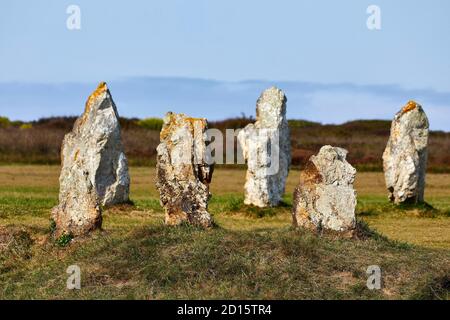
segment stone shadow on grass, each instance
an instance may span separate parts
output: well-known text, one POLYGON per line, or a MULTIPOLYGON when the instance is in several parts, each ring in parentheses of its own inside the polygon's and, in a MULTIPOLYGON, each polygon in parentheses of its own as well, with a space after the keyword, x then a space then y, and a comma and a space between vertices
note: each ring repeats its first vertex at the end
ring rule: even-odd
POLYGON ((280 213, 284 213, 286 211, 291 211, 292 205, 285 201, 281 201, 277 206, 263 208, 251 205, 244 204, 244 199, 242 198, 232 197, 222 209, 222 213, 231 214, 238 213, 242 213, 249 217, 257 218, 272 217, 280 213))
POLYGON ((357 212, 357 216, 366 217, 372 217, 384 215, 388 214, 395 215, 412 216, 416 217, 431 218, 440 217, 438 216, 450 217, 450 210, 445 211, 437 209, 430 204, 426 202, 416 204, 412 203, 395 204, 390 202, 388 203, 384 203, 379 206, 357 212))

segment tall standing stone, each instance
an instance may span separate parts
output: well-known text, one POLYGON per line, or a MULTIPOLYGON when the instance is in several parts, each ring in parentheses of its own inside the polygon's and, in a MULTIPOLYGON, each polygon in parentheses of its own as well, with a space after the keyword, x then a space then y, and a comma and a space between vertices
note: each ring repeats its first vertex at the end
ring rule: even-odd
POLYGON ((256 123, 247 125, 238 135, 238 139, 248 166, 245 187, 245 204, 261 207, 267 207, 279 205, 285 190, 285 184, 289 169, 291 159, 290 150, 290 139, 288 123, 286 117, 286 104, 287 100, 283 92, 279 89, 275 87, 271 87, 263 92, 257 101, 256 112, 256 123))
POLYGON ((177 114, 170 112, 165 115, 163 127, 160 134, 160 143, 157 148, 157 187, 160 193, 160 201, 165 210, 165 224, 170 225, 177 225, 184 222, 207 228, 212 226, 213 221, 208 211, 208 201, 210 197, 209 187, 213 172, 213 166, 210 162, 206 151, 206 135, 207 123, 206 119, 189 117, 183 114, 177 114))
POLYGON ((63 234, 82 235, 101 226, 101 206, 123 203, 129 201, 129 186, 130 182, 127 159, 123 151, 120 128, 117 110, 106 83, 102 82, 87 100, 85 110, 82 116, 75 122, 73 130, 65 136, 62 146, 61 156, 62 160, 62 168, 60 178, 60 184, 59 205, 53 209, 52 215, 57 227, 57 235, 63 234))
POLYGON ((294 226, 300 226, 308 229, 319 230, 329 230, 342 233, 348 233, 352 234, 356 226, 355 210, 357 202, 356 193, 353 187, 356 174, 356 170, 346 161, 347 150, 340 148, 329 146, 323 146, 317 155, 310 158, 300 176, 300 182, 294 193, 293 218, 294 226))
POLYGON ((425 180, 428 154, 427 151, 429 128, 429 123, 426 115, 421 106, 414 101, 410 101, 396 114, 392 123, 390 137, 383 155, 383 163, 385 178, 390 200, 396 203, 419 203, 424 201, 425 180))

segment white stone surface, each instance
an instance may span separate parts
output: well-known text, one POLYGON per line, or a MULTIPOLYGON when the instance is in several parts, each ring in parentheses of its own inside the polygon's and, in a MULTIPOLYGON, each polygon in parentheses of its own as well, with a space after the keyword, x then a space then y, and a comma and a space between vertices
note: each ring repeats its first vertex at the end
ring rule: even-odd
POLYGON ((428 154, 427 150, 429 129, 429 123, 426 115, 421 106, 413 101, 410 101, 397 113, 392 123, 390 137, 383 155, 383 162, 385 178, 390 200, 398 204, 403 203, 419 203, 424 201, 425 180, 428 154))
POLYGON ((287 100, 283 92, 279 89, 275 87, 271 87, 263 92, 257 101, 256 112, 256 123, 247 125, 238 135, 238 139, 242 149, 244 158, 248 165, 245 187, 245 204, 261 207, 268 207, 278 205, 282 199, 285 189, 286 180, 289 170, 291 158, 290 149, 290 137, 287 119, 286 118, 286 104, 287 100))
POLYGON ((324 146, 316 156, 312 156, 300 176, 300 182, 294 193, 293 217, 294 225, 316 230, 320 230, 325 229, 340 232, 352 232, 356 225, 355 210, 357 202, 356 193, 353 187, 356 174, 356 170, 346 161, 347 150, 340 148, 329 146, 324 146))
POLYGON ((70 233, 74 235, 82 234, 101 226, 101 211, 100 206, 124 203, 129 200, 129 187, 130 181, 127 160, 123 151, 120 128, 117 110, 106 83, 101 83, 87 100, 84 114, 77 120, 72 131, 65 136, 61 150, 62 164, 60 179, 59 205, 53 209, 53 218, 57 224, 58 233, 70 233))
POLYGON ((165 224, 170 225, 177 225, 183 223, 188 223, 206 228, 212 227, 213 222, 212 218, 208 211, 208 201, 210 197, 209 186, 212 178, 213 166, 207 161, 206 146, 206 135, 207 123, 206 119, 192 118, 182 114, 168 112, 164 119, 164 124, 160 136, 160 143, 157 148, 157 187, 160 193, 160 201, 165 210, 165 224))

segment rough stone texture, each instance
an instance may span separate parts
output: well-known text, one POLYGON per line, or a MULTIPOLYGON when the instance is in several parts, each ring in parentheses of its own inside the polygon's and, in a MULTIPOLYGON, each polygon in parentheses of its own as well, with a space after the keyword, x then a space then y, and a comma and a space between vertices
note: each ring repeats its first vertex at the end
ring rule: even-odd
POLYGON ((213 222, 207 209, 210 196, 209 187, 213 172, 213 166, 207 157, 205 140, 206 136, 207 123, 206 119, 192 118, 182 114, 169 113, 165 115, 163 127, 160 134, 160 143, 157 148, 157 181, 156 185, 160 193, 160 201, 165 210, 165 224, 170 225, 177 225, 184 222, 207 228, 212 226, 213 222))
POLYGON ((75 123, 73 130, 65 136, 61 151, 62 165, 60 181, 59 205, 53 209, 52 215, 57 227, 56 235, 65 233, 75 235, 81 235, 101 226, 101 205, 110 205, 124 203, 129 200, 129 187, 130 183, 127 160, 123 150, 117 110, 105 82, 100 84, 87 100, 84 113, 75 123))
POLYGON ((421 106, 413 101, 409 101, 396 115, 392 123, 390 137, 383 155, 383 162, 386 184, 389 194, 389 199, 397 204, 404 203, 419 203, 424 201, 425 178, 427 163, 427 150, 429 127, 429 123, 426 115, 421 106))
POLYGON ((294 225, 303 227, 319 231, 324 230, 329 230, 341 233, 352 233, 356 226, 355 210, 357 202, 356 193, 353 187, 353 183, 356 175, 356 170, 346 160, 347 150, 340 148, 329 146, 323 146, 317 155, 310 158, 300 176, 300 182, 294 193, 293 220, 294 225))
POLYGON ((286 180, 289 170, 291 160, 290 147, 290 137, 288 123, 286 117, 286 104, 287 100, 283 92, 279 89, 275 87, 271 87, 263 92, 257 101, 256 112, 256 123, 247 125, 238 135, 238 139, 242 149, 244 158, 247 162, 248 167, 247 171, 245 187, 245 204, 261 207, 268 207, 278 205, 282 199, 285 189, 286 180), (278 141, 278 170, 274 173, 270 168, 271 164, 270 155, 274 151, 276 146, 271 143, 271 141, 278 141), (263 132, 267 134, 260 134, 263 132))

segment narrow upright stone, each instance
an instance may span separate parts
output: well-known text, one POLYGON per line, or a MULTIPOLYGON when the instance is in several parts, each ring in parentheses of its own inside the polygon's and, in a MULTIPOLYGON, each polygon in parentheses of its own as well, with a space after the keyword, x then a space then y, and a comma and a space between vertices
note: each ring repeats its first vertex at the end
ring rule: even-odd
POLYGON ((429 128, 429 123, 426 115, 421 106, 414 101, 410 101, 396 114, 392 123, 390 137, 383 155, 383 163, 385 178, 390 200, 395 203, 419 203, 424 201, 425 180, 428 154, 427 151, 429 128))
POLYGON ((52 215, 57 227, 57 235, 65 233, 75 235, 82 235, 101 226, 101 206, 123 203, 129 201, 129 177, 127 160, 123 150, 117 110, 106 84, 102 82, 87 100, 84 113, 75 123, 73 130, 65 136, 61 150, 62 165, 60 181, 59 205, 53 209, 52 215))
POLYGON ((165 210, 165 224, 170 225, 177 225, 184 222, 207 228, 212 226, 213 221, 208 211, 208 201, 210 197, 209 186, 212 178, 213 164, 209 163, 206 152, 206 135, 207 123, 206 119, 192 118, 182 114, 169 113, 165 115, 163 127, 160 134, 160 143, 157 148, 157 181, 156 185, 160 193, 160 201, 165 210))
POLYGON ((329 146, 324 146, 317 155, 310 158, 300 176, 300 182, 294 193, 293 218, 294 226, 298 226, 319 231, 324 229, 352 235, 356 225, 355 210, 357 202, 356 193, 353 187, 353 183, 356 175, 356 171, 346 160, 347 150, 340 148, 329 146))
POLYGON ((279 89, 275 87, 271 87, 263 92, 257 101, 256 112, 256 122, 247 126, 239 132, 238 139, 248 166, 245 187, 245 204, 261 207, 265 207, 276 206, 281 202, 285 189, 286 180, 289 170, 291 158, 290 151, 290 137, 288 123, 286 117, 286 104, 287 100, 283 92, 279 89))

